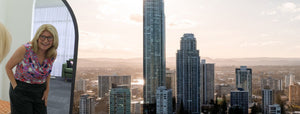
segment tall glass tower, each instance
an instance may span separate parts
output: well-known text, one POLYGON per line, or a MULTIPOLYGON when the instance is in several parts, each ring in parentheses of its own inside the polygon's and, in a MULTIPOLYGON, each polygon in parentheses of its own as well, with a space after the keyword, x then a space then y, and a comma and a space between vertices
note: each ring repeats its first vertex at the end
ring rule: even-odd
POLYGON ((156 89, 160 86, 165 86, 165 24, 164 5, 164 1, 162 0, 144 0, 143 3, 143 58, 143 74, 145 83, 144 86, 144 104, 147 105, 154 105, 154 108, 155 107, 156 97, 156 89))
POLYGON ((196 39, 193 34, 185 34, 183 35, 185 36, 181 37, 180 50, 177 51, 176 63, 177 71, 177 107, 182 107, 185 109, 179 109, 191 114, 199 114, 201 113, 200 90, 200 85, 201 87, 200 80, 200 61, 199 50, 196 49, 196 39))
POLYGON ((249 96, 248 100, 250 104, 252 101, 252 70, 251 68, 247 68, 247 66, 240 66, 240 68, 236 68, 236 88, 242 88, 246 91, 248 91, 248 98, 249 96))

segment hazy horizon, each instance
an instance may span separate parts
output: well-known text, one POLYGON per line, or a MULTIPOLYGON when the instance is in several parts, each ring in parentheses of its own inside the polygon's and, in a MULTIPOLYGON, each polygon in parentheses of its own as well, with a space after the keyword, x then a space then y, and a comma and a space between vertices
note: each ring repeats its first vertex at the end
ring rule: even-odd
MULTIPOLYGON (((298 53, 300 46, 300 1, 286 0, 255 0, 247 1, 229 0, 223 1, 213 0, 209 1, 201 0, 192 0, 188 1, 180 0, 165 0, 166 30, 166 57, 175 57, 180 44, 180 39, 184 33, 194 33, 197 40, 197 47, 200 51, 200 56, 212 58, 280 58, 300 58, 300 53, 298 53)), ((69 2, 76 16, 79 28, 79 37, 78 58, 121 58, 125 59, 134 58, 141 58, 143 54, 143 0, 84 0, 70 0, 69 2)))

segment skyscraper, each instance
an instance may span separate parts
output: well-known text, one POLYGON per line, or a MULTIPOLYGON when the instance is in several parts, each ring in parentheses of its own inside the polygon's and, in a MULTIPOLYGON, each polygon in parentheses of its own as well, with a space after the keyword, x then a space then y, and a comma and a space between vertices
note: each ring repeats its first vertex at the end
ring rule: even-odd
POLYGON ((77 86, 76 90, 77 88, 77 91, 81 91, 86 92, 86 80, 84 79, 79 79, 76 84, 77 86))
POLYGON ((281 114, 281 108, 279 104, 272 104, 274 105, 269 105, 269 109, 267 110, 269 110, 268 114, 281 114))
POLYGON ((272 105, 274 101, 274 94, 272 90, 270 89, 263 89, 262 92, 262 106, 263 112, 264 114, 268 114, 269 110, 268 112, 269 106, 270 105, 272 105))
POLYGON ((84 94, 80 96, 79 112, 79 114, 88 114, 87 111, 88 107, 87 109, 87 98, 90 96, 88 94, 84 94))
POLYGON ((80 97, 79 112, 79 114, 94 114, 95 112, 95 98, 90 96, 87 94, 82 94, 80 97))
POLYGON ((202 104, 207 104, 212 100, 214 100, 214 64, 210 63, 206 63, 205 59, 203 60, 201 60, 201 71, 200 69, 201 75, 201 100, 202 104))
POLYGON ((168 89, 164 86, 160 86, 160 88, 159 86, 156 92, 156 114, 171 114, 173 113, 172 106, 173 106, 172 103, 172 89, 168 89))
POLYGON ((143 113, 142 110, 142 105, 140 101, 131 101, 131 114, 142 114, 143 113))
POLYGON ((159 86, 165 86, 165 51, 165 22, 164 5, 164 1, 162 0, 143 0, 143 75, 145 83, 144 86, 144 104, 149 106, 154 107, 154 109, 150 109, 148 110, 145 106, 144 109, 146 111, 156 111, 155 108, 155 104, 156 100, 155 96, 156 90, 159 86))
POLYGON ((176 99, 177 93, 176 78, 176 71, 174 70, 170 70, 168 67, 166 70, 166 85, 167 89, 172 89, 172 97, 175 97, 176 99))
POLYGON ((248 114, 248 91, 244 91, 242 88, 238 88, 238 90, 232 91, 231 90, 230 101, 230 110, 234 110, 234 108, 237 108, 242 110, 243 112, 243 114, 248 114))
POLYGON ((271 89, 275 91, 278 91, 281 90, 279 91, 283 90, 282 85, 282 80, 272 79, 274 78, 269 77, 267 78, 265 78, 261 79, 261 89, 271 89))
POLYGON ((300 105, 300 85, 296 83, 294 83, 294 84, 289 86, 289 103, 295 105, 300 105))
POLYGON ((200 61, 199 50, 196 49, 196 39, 193 34, 188 33, 183 35, 183 37, 181 37, 180 50, 177 51, 176 61, 177 73, 177 107, 180 107, 182 101, 183 107, 183 108, 185 108, 180 110, 185 110, 186 112, 196 114, 200 114, 201 110, 200 93, 200 85, 201 87, 200 80, 200 61))
POLYGON ((121 85, 128 85, 130 88, 131 82, 131 78, 130 74, 129 76, 119 76, 113 75, 111 76, 98 76, 98 97, 102 97, 101 98, 108 94, 110 89, 112 88, 112 84, 121 85))
POLYGON ((248 94, 249 100, 248 98, 249 103, 252 102, 252 69, 248 68, 246 67, 248 66, 241 66, 240 68, 236 68, 236 88, 242 88, 246 91, 248 91, 248 93, 249 95, 248 94))
POLYGON ((295 81, 295 75, 289 74, 290 75, 286 75, 285 78, 285 87, 287 87, 288 89, 289 85, 293 85, 295 81))
POLYGON ((110 114, 130 114, 131 110, 131 103, 130 90, 128 86, 116 86, 118 87, 113 87, 110 92, 110 107, 109 105, 110 109, 110 114))

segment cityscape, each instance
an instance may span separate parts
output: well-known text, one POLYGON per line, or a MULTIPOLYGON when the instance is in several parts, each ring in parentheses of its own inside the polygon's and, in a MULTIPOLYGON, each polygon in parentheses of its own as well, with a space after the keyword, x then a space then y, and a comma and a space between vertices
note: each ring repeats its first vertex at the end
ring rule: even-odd
POLYGON ((300 113, 300 68, 298 59, 278 58, 246 58, 240 61, 236 61, 233 57, 229 62, 228 59, 219 60, 201 56, 202 49, 197 46, 205 43, 198 40, 197 35, 191 32, 186 32, 179 36, 180 42, 176 42, 180 45, 175 54, 177 57, 166 57, 166 41, 165 4, 164 0, 143 0, 143 54, 142 58, 121 59, 115 58, 78 58, 73 103, 73 113, 86 114, 172 114, 198 114, 202 113, 207 114, 246 114, 250 113, 253 114, 260 113, 265 114, 300 113), (223 61, 226 61, 225 66, 223 61))

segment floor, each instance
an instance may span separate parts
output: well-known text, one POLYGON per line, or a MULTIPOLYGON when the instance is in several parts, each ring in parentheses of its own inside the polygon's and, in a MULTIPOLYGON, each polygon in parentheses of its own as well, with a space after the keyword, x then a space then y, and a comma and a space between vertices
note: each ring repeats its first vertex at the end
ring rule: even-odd
POLYGON ((10 114, 10 103, 7 101, 0 100, 0 114, 10 114))
POLYGON ((71 81, 67 81, 67 83, 64 79, 57 77, 55 78, 51 78, 50 83, 50 92, 49 90, 47 109, 48 114, 69 114, 70 101, 71 93, 71 81))

